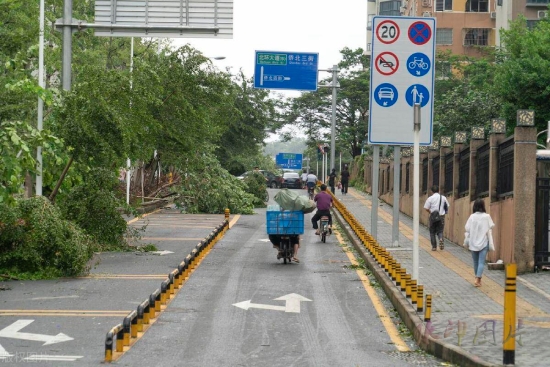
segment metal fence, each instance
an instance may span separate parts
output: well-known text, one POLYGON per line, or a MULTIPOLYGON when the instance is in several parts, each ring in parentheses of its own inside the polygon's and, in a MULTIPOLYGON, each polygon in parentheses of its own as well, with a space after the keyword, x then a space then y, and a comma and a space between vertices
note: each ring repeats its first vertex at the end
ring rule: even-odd
POLYGON ((476 166, 476 183, 475 194, 476 198, 488 197, 489 193, 489 179, 490 171, 489 173, 490 151, 490 143, 488 142, 481 146, 477 149, 476 166))
POLYGON ((497 197, 503 197, 513 195, 514 186, 513 188, 514 168, 514 137, 512 136, 499 145, 497 178, 497 197))
POLYGON ((433 180, 432 185, 436 185, 439 186, 440 166, 440 157, 439 155, 433 159, 432 163, 433 169, 432 168, 433 174, 433 180))
POLYGON ((468 195, 469 190, 470 168, 470 148, 468 147, 459 152, 459 165, 458 170, 459 168, 458 196, 461 197, 468 195))
POLYGON ((444 191, 447 196, 452 194, 453 190, 453 174, 454 158, 454 154, 455 153, 451 152, 446 155, 445 156, 445 172, 444 191))
POLYGON ((428 182, 428 158, 424 158, 422 164, 422 192, 425 193, 427 192, 428 182))

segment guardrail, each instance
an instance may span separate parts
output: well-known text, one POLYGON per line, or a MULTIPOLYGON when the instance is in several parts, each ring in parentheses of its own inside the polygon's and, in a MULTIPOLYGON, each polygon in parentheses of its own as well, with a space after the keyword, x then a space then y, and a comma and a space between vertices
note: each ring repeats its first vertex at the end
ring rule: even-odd
POLYGON ((431 295, 425 295, 430 300, 429 305, 430 309, 425 310, 424 303, 424 289, 423 285, 419 285, 416 280, 410 279, 413 277, 392 256, 389 252, 374 239, 364 228, 351 212, 333 195, 333 206, 335 207, 376 262, 401 291, 404 292, 406 297, 419 314, 426 311, 425 316, 430 317, 431 311, 431 295))
POLYGON ((166 279, 161 282, 160 288, 155 290, 148 298, 138 305, 137 310, 132 311, 124 318, 123 323, 114 327, 107 333, 105 341, 105 362, 110 362, 115 361, 120 358, 125 351, 129 349, 158 318, 160 314, 167 306, 200 263, 219 239, 221 239, 229 228, 229 210, 226 208, 224 221, 204 239, 197 244, 196 246, 176 268, 168 274, 166 279))

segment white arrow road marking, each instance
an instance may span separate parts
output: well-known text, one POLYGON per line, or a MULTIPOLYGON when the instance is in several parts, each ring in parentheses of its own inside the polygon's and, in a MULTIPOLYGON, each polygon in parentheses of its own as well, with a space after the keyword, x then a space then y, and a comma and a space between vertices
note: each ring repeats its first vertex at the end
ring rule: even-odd
POLYGON ((9 354, 2 346, 1 344, 0 347, 0 361, 3 360, 7 359, 13 356, 14 355, 9 354))
POLYGON ((261 239, 258 241, 265 242, 270 242, 270 240, 268 239, 261 239))
POLYGON ((246 310, 253 308, 282 311, 289 313, 300 313, 300 302, 307 301, 311 302, 311 300, 297 294, 293 293, 274 299, 275 300, 285 300, 286 302, 285 306, 269 305, 263 304, 259 304, 251 303, 251 300, 249 300, 233 304, 233 306, 246 310))
POLYGON ((277 300, 285 300, 286 302, 285 308, 286 308, 285 312, 300 313, 300 303, 304 301, 312 302, 311 301, 311 300, 304 297, 300 295, 293 293, 274 299, 277 300))
POLYGON ((151 252, 152 254, 161 256, 169 254, 173 254, 174 252, 169 251, 165 250, 161 251, 153 251, 151 252))
POLYGON ((78 359, 83 358, 83 356, 77 356, 55 355, 43 355, 37 354, 39 355, 32 355, 22 360, 35 362, 38 361, 75 361, 78 359))
POLYGON ((48 345, 56 343, 74 340, 74 338, 68 336, 62 333, 60 333, 54 336, 41 334, 23 333, 18 331, 35 321, 33 320, 18 320, 0 331, 0 337, 36 341, 44 342, 43 346, 44 345, 48 345))

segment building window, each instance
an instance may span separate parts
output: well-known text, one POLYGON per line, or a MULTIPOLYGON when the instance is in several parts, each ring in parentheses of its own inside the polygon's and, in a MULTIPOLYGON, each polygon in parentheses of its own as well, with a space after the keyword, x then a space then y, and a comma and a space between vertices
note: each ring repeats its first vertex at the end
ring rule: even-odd
POLYGON ((475 28, 477 29, 464 29, 465 33, 464 40, 464 46, 489 46, 489 39, 490 29, 475 28))
POLYGON ((452 0, 436 0, 435 6, 435 10, 438 11, 452 11, 452 0))
POLYGON ((380 5, 379 15, 388 16, 400 16, 401 14, 400 7, 401 9, 401 0, 397 1, 393 0, 395 1, 381 1, 379 7, 380 5))
POLYGON ((452 45, 453 35, 453 29, 449 28, 437 28, 436 33, 436 44, 439 45, 452 45))
POLYGON ((536 26, 537 26, 540 21, 541 20, 526 20, 528 30, 534 30, 536 26))
POLYGON ((465 11, 468 12, 488 12, 488 0, 467 0, 466 5, 466 7, 465 11))

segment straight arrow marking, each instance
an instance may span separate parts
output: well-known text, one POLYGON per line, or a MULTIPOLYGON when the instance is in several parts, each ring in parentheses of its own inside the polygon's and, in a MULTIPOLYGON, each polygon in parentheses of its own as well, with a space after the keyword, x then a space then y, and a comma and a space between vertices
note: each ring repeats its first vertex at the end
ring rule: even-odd
POLYGON ((300 303, 306 301, 311 302, 311 300, 297 294, 293 293, 274 299, 275 300, 285 300, 285 306, 270 305, 262 304, 257 304, 253 303, 249 300, 233 304, 235 306, 242 309, 247 310, 251 308, 265 309, 270 310, 283 311, 289 313, 300 313, 301 309, 300 303))
POLYGON ((22 333, 18 331, 22 329, 31 324, 35 320, 18 320, 0 331, 0 337, 36 341, 44 342, 43 346, 61 342, 69 341, 74 339, 62 333, 60 333, 54 336, 49 335, 28 333, 22 333))

